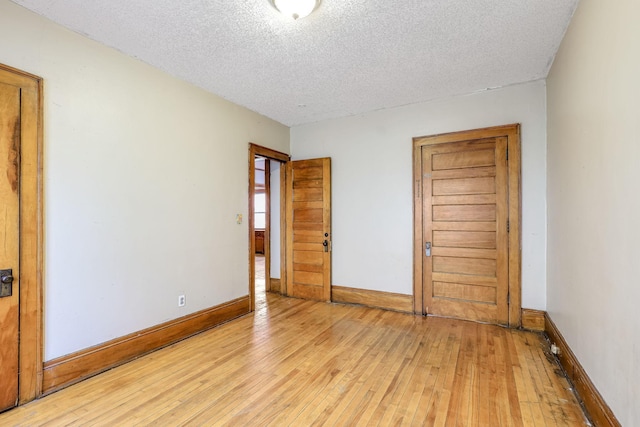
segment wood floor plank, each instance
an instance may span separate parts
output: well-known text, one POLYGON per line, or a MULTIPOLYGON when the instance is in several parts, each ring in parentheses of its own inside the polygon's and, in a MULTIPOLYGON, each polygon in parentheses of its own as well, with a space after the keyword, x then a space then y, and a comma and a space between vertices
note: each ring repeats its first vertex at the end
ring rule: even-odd
POLYGON ((240 318, 20 407, 0 414, 0 425, 14 426, 141 425, 208 425, 303 426, 320 425, 439 426, 526 426, 587 425, 585 417, 555 361, 546 353, 542 335, 494 326, 441 318, 425 317, 361 307, 329 304, 263 294, 258 296, 255 313, 240 318))
MULTIPOLYGON (((402 354, 393 350, 403 347, 403 334, 393 333, 389 333, 385 326, 380 326, 388 332, 385 336, 389 345, 388 350, 381 354, 375 365, 370 368, 370 373, 363 376, 363 381, 351 400, 350 405, 346 408, 341 417, 347 424, 361 425, 365 425, 367 420, 375 409, 371 401, 379 401, 381 397, 377 392, 381 391, 386 380, 393 372, 402 354)), ((329 424, 333 422, 331 417, 325 420, 319 417, 318 421, 329 424)))
POLYGON ((432 328, 425 328, 421 324, 416 336, 417 345, 414 353, 410 355, 409 375, 403 375, 397 388, 392 404, 393 411, 389 411, 387 418, 380 421, 380 425, 409 425, 413 418, 419 400, 419 396, 424 388, 424 383, 426 382, 427 372, 423 367, 423 362, 425 355, 425 349, 431 329, 432 328))
MULTIPOLYGON (((450 341, 445 333, 445 328, 433 328, 431 338, 427 344, 423 370, 428 373, 419 396, 418 403, 411 423, 418 425, 423 422, 426 425, 434 425, 435 419, 435 409, 439 400, 439 394, 442 390, 443 381, 446 365, 452 363, 449 361, 450 355, 448 348, 450 341)), ((439 322, 445 319, 438 319, 439 322)))
MULTIPOLYGON (((336 365, 327 370, 312 387, 303 387, 304 393, 299 393, 294 397, 284 402, 288 406, 288 410, 280 412, 269 424, 276 425, 309 425, 319 418, 320 413, 330 414, 338 412, 338 404, 342 401, 341 397, 355 384, 351 380, 354 375, 359 375, 358 368, 363 369, 370 366, 367 359, 370 355, 369 349, 376 346, 382 338, 373 332, 373 328, 361 331, 357 336, 359 340, 351 342, 352 351, 346 354, 336 356, 336 365), (321 382, 322 388, 316 383, 321 382), (341 356, 346 358, 341 361, 341 356)), ((373 326, 377 324, 375 312, 368 312, 366 317, 359 319, 373 326)), ((348 327, 359 327, 359 325, 351 323, 348 327)), ((352 307, 357 310, 361 307, 352 307)))
MULTIPOLYGON (((406 355, 414 352, 419 343, 415 342, 414 335, 409 328, 409 331, 405 332, 395 346, 396 357, 387 359, 387 363, 377 381, 370 387, 371 396, 365 409, 362 413, 359 423, 366 425, 382 420, 388 409, 389 403, 397 389, 402 376, 407 369, 409 364, 406 355)), ((406 331, 406 327, 401 329, 406 331)))
POLYGON ((392 333, 382 327, 381 321, 383 316, 379 315, 376 319, 376 327, 364 329, 367 334, 373 334, 376 338, 372 345, 361 349, 361 356, 345 376, 345 382, 340 388, 329 395, 334 401, 330 404, 323 404, 324 396, 320 396, 305 409, 295 421, 296 425, 333 425, 350 417, 358 407, 362 397, 368 391, 367 384, 380 370, 381 363, 386 355, 391 350, 393 343, 389 338, 392 333), (375 331, 379 327, 381 331, 375 331))

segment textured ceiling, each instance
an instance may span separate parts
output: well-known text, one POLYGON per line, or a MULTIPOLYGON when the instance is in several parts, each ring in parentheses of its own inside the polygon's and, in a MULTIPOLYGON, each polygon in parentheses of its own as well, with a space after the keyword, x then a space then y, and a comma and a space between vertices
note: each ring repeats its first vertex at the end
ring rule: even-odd
POLYGON ((578 0, 325 0, 308 18, 293 21, 279 14, 267 0, 12 0, 17 3, 69 28, 221 96, 289 126, 409 104, 545 78, 578 0))

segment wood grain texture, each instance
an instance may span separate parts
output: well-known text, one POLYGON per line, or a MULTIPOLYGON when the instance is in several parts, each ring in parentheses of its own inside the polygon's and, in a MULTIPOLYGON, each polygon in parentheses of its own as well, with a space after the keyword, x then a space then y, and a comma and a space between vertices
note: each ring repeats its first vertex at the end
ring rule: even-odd
POLYGON ((44 366, 43 389, 44 393, 52 392, 132 360, 143 355, 154 351, 248 313, 249 309, 249 297, 244 297, 173 320, 81 351, 46 362, 44 366))
MULTIPOLYGON (((424 273, 423 258, 423 237, 424 233, 423 220, 423 204, 422 177, 422 145, 414 140, 413 147, 413 191, 414 195, 413 208, 413 274, 414 279, 413 286, 413 312, 416 314, 426 314, 425 310, 423 290, 423 277, 424 273)), ((435 206, 435 200, 433 202, 435 206)))
MULTIPOLYGON (((494 177, 484 178, 464 178, 460 176, 457 172, 455 176, 450 179, 437 179, 433 185, 433 196, 448 196, 474 194, 475 195, 490 194, 494 194, 496 189, 496 183, 494 177)), ((432 175, 434 179, 439 177, 433 171, 432 175)))
POLYGON ((496 221, 496 212, 495 205, 453 205, 451 206, 433 206, 433 221, 496 221))
MULTIPOLYGON (((414 312, 426 313, 434 303, 433 294, 422 288, 424 278, 433 276, 433 280, 462 284, 472 284, 458 265, 453 271, 443 271, 440 258, 439 271, 433 270, 431 263, 423 260, 423 241, 432 241, 434 257, 486 258, 495 260, 498 286, 497 301, 509 301, 507 305, 498 303, 497 316, 511 327, 519 327, 521 323, 521 258, 520 144, 520 127, 516 124, 413 138, 414 198, 414 293, 414 312), (496 250, 507 245, 508 251, 496 250)), ((477 285, 490 285, 486 279, 480 276, 477 285)), ((456 291, 469 296, 469 290, 457 287, 456 291)), ((471 306, 455 312, 470 312, 471 306)))
POLYGON ((281 279, 277 278, 270 278, 269 283, 270 281, 270 287, 269 291, 272 292, 280 294, 282 293, 281 283, 281 279))
POLYGON ((43 143, 43 83, 40 77, 0 64, 0 82, 21 88, 21 96, 20 185, 20 295, 19 316, 20 320, 19 367, 19 404, 33 400, 41 394, 42 384, 43 349, 42 303, 43 287, 42 281, 43 263, 43 181, 42 177, 43 163, 42 147, 43 143))
POLYGON ((448 297, 461 300, 486 302, 487 303, 493 303, 496 299, 496 287, 492 286, 482 286, 463 284, 440 282, 434 282, 434 296, 444 297, 448 297))
POLYGON ((522 232, 521 221, 522 215, 521 208, 522 204, 521 179, 521 155, 520 124, 503 127, 505 136, 507 137, 508 153, 508 177, 507 177, 509 184, 508 201, 510 231, 508 236, 510 249, 508 258, 509 278, 509 297, 510 301, 509 310, 509 325, 512 327, 520 327, 521 323, 521 307, 522 303, 521 298, 522 291, 521 284, 521 252, 522 232))
POLYGON ((413 312, 413 297, 410 295, 394 293, 337 286, 332 286, 332 301, 339 303, 358 304, 373 308, 378 308, 408 313, 413 312))
POLYGON ((493 137, 478 141, 474 140, 422 146, 422 201, 423 242, 431 242, 433 254, 423 257, 423 290, 425 311, 429 314, 475 320, 506 325, 509 319, 508 308, 508 277, 507 260, 509 248, 507 237, 507 165, 506 161, 507 141, 505 137, 493 137), (495 200, 494 204, 473 204, 478 196, 492 195, 495 200), (442 197, 457 197, 454 205, 433 204, 435 197, 442 204, 442 197), (447 277, 465 275, 467 282, 447 282, 447 277), (485 256, 475 258, 467 256, 472 251, 483 252, 485 256), (487 278, 495 279, 495 284, 489 290, 485 282, 487 278), (456 249, 466 255, 462 257, 455 256, 456 249), (434 275, 442 278, 440 282, 434 281, 434 275), (442 252, 449 252, 448 257, 437 254, 442 252))
MULTIPOLYGON (((496 249, 497 245, 496 232, 486 232, 448 231, 444 231, 434 230, 433 237, 434 250, 440 250, 448 248, 475 249, 496 249)), ((438 226, 432 228, 434 229, 438 226)))
POLYGON ((19 258, 20 220, 19 216, 20 210, 19 187, 21 131, 21 88, 0 82, 0 269, 12 269, 13 283, 9 284, 11 295, 0 298, 0 411, 14 406, 18 403, 19 383, 19 343, 20 267, 19 258))
POLYGON ((496 259, 486 259, 464 258, 451 257, 433 256, 433 271, 455 274, 463 274, 479 276, 495 277, 496 273, 496 259))
POLYGON ((545 313, 545 331, 551 344, 557 345, 560 349, 560 353, 557 357, 568 379, 572 384, 578 396, 587 412, 589 417, 595 426, 600 427, 617 427, 621 426, 615 415, 586 373, 584 369, 548 313, 545 313))
POLYGON ((461 156, 457 153, 438 154, 433 157, 432 167, 434 171, 445 169, 466 168, 474 167, 475 168, 494 165, 495 157, 492 149, 482 149, 481 150, 477 150, 467 155, 461 156))
POLYGON ((522 329, 540 332, 545 332, 545 311, 529 309, 522 309, 522 329))
POLYGON ((286 286, 287 282, 287 258, 288 254, 287 247, 287 237, 286 233, 287 229, 287 174, 287 169, 286 164, 281 164, 280 171, 280 252, 280 284, 279 293, 285 295, 287 294, 287 290, 286 286))
POLYGON ((250 142, 249 147, 253 156, 249 156, 252 160, 256 155, 270 159, 276 160, 285 163, 290 160, 290 156, 288 154, 271 149, 267 147, 261 146, 250 142))
POLYGON ((305 426, 318 425, 443 426, 570 426, 585 425, 584 415, 557 364, 544 353, 546 343, 541 334, 450 319, 417 316, 351 305, 328 304, 267 294, 267 304, 257 303, 257 312, 225 324, 72 386, 32 403, 0 415, 0 425, 108 425, 305 426))
POLYGON ((258 146, 250 143, 248 151, 248 205, 247 216, 249 235, 249 251, 248 255, 249 275, 249 283, 248 287, 249 297, 249 310, 254 312, 255 306, 256 282, 255 259, 256 246, 255 235, 255 213, 256 177, 256 170, 255 163, 256 153, 258 146))
POLYGON ((255 230, 254 235, 254 243, 255 253, 264 255, 265 253, 265 230, 255 230))
POLYGON ((300 160, 287 163, 286 208, 287 217, 286 226, 286 294, 293 297, 330 301, 331 297, 331 174, 329 158, 300 160))

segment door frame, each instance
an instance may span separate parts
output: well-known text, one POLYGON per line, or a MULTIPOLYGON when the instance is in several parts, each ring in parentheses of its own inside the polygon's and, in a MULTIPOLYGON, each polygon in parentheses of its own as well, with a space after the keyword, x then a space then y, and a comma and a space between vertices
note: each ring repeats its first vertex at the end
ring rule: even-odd
MULTIPOLYGON (((280 271, 281 293, 286 294, 286 242, 284 230, 286 215, 285 185, 286 183, 286 167, 283 167, 291 160, 289 155, 275 150, 252 143, 249 143, 249 195, 248 205, 249 253, 249 283, 250 311, 255 311, 255 219, 253 214, 254 210, 255 190, 255 156, 263 157, 269 160, 279 161, 282 165, 280 168, 280 215, 281 225, 280 240, 281 244, 280 257, 280 271)), ((270 262, 270 227, 267 225, 265 233, 265 264, 270 262)), ((265 274, 265 281, 269 281, 270 277, 265 274)), ((266 189, 267 193, 270 194, 270 190, 266 189)), ((271 220, 269 214, 267 220, 271 220)), ((270 186, 268 178, 266 180, 270 186)), ((270 198, 266 203, 270 203, 270 198)))
POLYGON ((23 103, 21 115, 27 114, 27 118, 21 116, 23 122, 28 121, 24 128, 21 136, 20 159, 20 199, 19 258, 20 262, 19 295, 20 300, 19 311, 19 391, 18 406, 26 403, 40 396, 42 392, 43 348, 42 302, 43 292, 43 189, 42 173, 43 169, 43 82, 42 78, 0 63, 0 80, 5 83, 20 87, 23 93, 31 96, 34 103, 23 103))
POLYGON ((414 267, 413 304, 415 314, 426 314, 423 305, 423 277, 422 256, 423 223, 422 176, 422 155, 421 151, 423 146, 487 138, 506 137, 508 150, 508 211, 509 231, 508 282, 509 326, 514 328, 521 327, 521 163, 520 124, 515 124, 418 137, 413 137, 413 179, 414 201, 414 267))

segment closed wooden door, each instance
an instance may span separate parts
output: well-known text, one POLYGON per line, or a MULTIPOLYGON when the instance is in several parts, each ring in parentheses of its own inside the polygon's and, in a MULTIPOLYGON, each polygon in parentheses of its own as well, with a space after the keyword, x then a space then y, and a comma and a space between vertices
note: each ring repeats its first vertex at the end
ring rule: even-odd
POLYGON ((0 83, 0 271, 1 290, 0 295, 0 411, 15 406, 18 400, 19 334, 19 218, 19 177, 21 130, 21 89, 16 86, 0 83))
POLYGON ((331 185, 330 158, 295 161, 287 163, 287 234, 287 294, 294 297, 326 301, 331 301, 331 185))
MULTIPOLYGON (((510 222, 509 167, 507 157, 509 137, 505 135, 490 136, 475 132, 472 140, 446 137, 442 141, 454 140, 455 142, 440 142, 437 138, 419 147, 420 183, 420 201, 421 233, 417 250, 421 266, 422 313, 506 325, 510 323, 510 222)), ((514 249, 519 257, 519 246, 514 249)))

